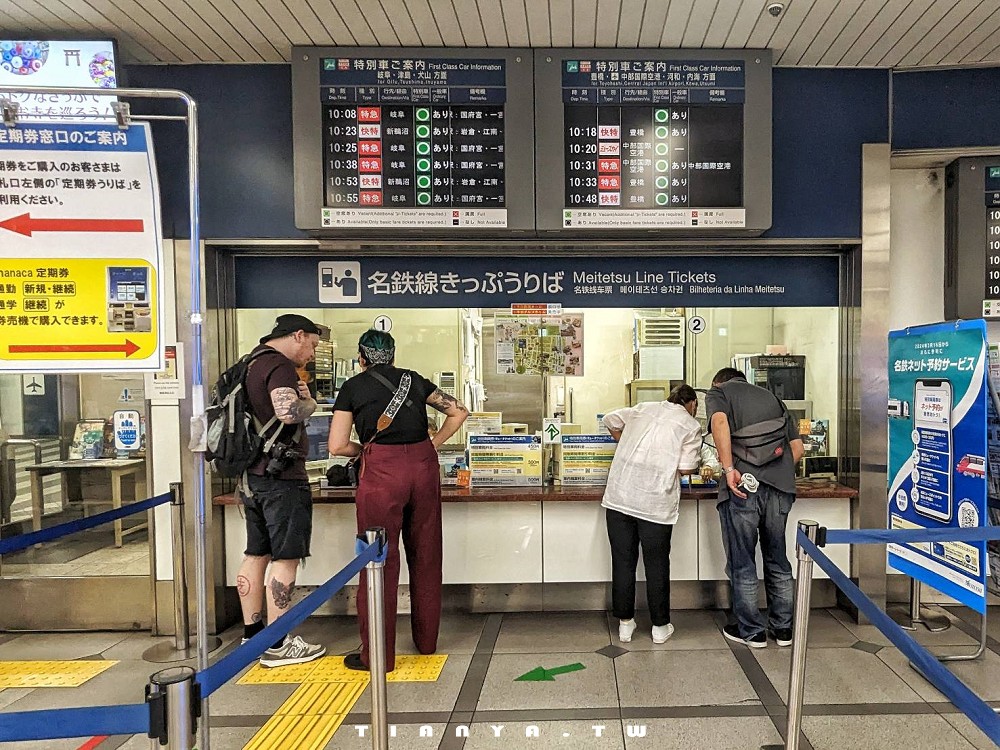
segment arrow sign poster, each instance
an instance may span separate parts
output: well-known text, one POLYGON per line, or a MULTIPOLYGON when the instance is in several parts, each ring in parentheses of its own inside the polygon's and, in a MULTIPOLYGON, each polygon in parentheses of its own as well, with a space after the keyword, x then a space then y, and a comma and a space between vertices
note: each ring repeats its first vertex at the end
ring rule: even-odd
POLYGON ((538 667, 516 678, 515 681, 555 681, 556 676, 573 672, 585 669, 584 665, 580 663, 575 663, 557 667, 549 668, 538 667))
POLYGON ((163 364, 162 307, 162 249, 159 196, 149 123, 133 124, 123 129, 114 124, 31 121, 0 129, 0 372, 159 371, 163 364))

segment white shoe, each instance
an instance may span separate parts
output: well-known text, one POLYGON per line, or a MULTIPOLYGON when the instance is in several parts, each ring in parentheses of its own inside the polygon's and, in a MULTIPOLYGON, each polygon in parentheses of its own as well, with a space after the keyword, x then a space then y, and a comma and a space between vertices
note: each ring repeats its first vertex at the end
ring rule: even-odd
POLYGON ((326 647, 319 645, 306 643, 299 635, 290 638, 286 638, 284 643, 279 649, 269 648, 261 656, 259 662, 261 666, 269 668, 309 662, 323 656, 326 652, 326 647))
POLYGON ((664 626, 652 626, 652 641, 656 644, 661 644, 666 642, 674 633, 674 626, 669 623, 664 626))
POLYGON ((634 619, 619 621, 619 638, 620 642, 627 643, 632 640, 632 636, 636 628, 636 623, 634 619))

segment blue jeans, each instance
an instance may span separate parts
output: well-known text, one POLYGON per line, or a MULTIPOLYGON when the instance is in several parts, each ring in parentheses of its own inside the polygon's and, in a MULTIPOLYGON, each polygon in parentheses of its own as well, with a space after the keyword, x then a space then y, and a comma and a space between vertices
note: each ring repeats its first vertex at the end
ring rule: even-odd
POLYGON ((765 623, 758 608, 758 579, 756 570, 755 553, 759 535, 763 561, 765 590, 768 609, 767 626, 773 631, 792 627, 793 593, 792 570, 785 549, 785 532, 788 514, 794 501, 794 495, 780 491, 762 483, 756 493, 749 493, 746 500, 733 497, 718 504, 724 545, 727 556, 726 572, 731 584, 733 612, 742 638, 750 638, 764 631, 765 623))

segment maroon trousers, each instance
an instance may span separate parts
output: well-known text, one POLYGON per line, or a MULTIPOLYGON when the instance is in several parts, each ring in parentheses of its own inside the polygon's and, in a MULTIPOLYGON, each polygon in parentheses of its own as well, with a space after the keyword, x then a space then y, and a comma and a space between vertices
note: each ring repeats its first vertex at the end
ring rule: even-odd
MULTIPOLYGON (((395 644, 398 588, 400 564, 399 541, 401 532, 408 563, 411 606, 411 624, 414 643, 421 654, 430 654, 436 650, 440 623, 442 587, 442 541, 440 485, 438 455, 431 440, 403 445, 372 444, 366 449, 363 468, 356 494, 357 526, 359 533, 376 526, 385 527, 389 553, 384 568, 386 648, 386 670, 393 671, 395 664, 395 644)), ((363 663, 369 665, 368 603, 367 598, 366 571, 362 569, 357 599, 363 663)))

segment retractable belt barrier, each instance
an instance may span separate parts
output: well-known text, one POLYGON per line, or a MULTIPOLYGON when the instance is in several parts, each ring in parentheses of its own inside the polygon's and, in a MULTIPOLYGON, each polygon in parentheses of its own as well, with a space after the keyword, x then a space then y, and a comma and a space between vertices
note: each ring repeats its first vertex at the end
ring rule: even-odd
POLYGON ((154 508, 171 500, 172 494, 168 492, 145 500, 88 517, 68 522, 49 528, 23 534, 0 541, 0 555, 8 554, 37 544, 54 540, 79 531, 85 530, 154 508))
MULTIPOLYGON (((923 675, 996 744, 1000 745, 1000 716, 996 712, 939 662, 937 658, 909 636, 856 585, 800 528, 797 533, 797 543, 871 622, 923 675)), ((857 544, 953 541, 966 542, 1000 540, 1000 527, 979 527, 963 529, 860 530, 820 530, 820 542, 824 544, 857 544)))
MULTIPOLYGON (((147 703, 3 713, 0 725, 0 742, 16 742, 89 736, 147 734, 150 730, 150 707, 147 703)), ((217 690, 263 653, 272 643, 285 636, 342 588, 369 563, 383 563, 389 548, 378 541, 370 543, 357 539, 355 558, 339 572, 312 592, 281 617, 212 666, 196 675, 201 697, 206 697, 217 690)), ((170 499, 170 494, 145 501, 159 503, 170 499)))

